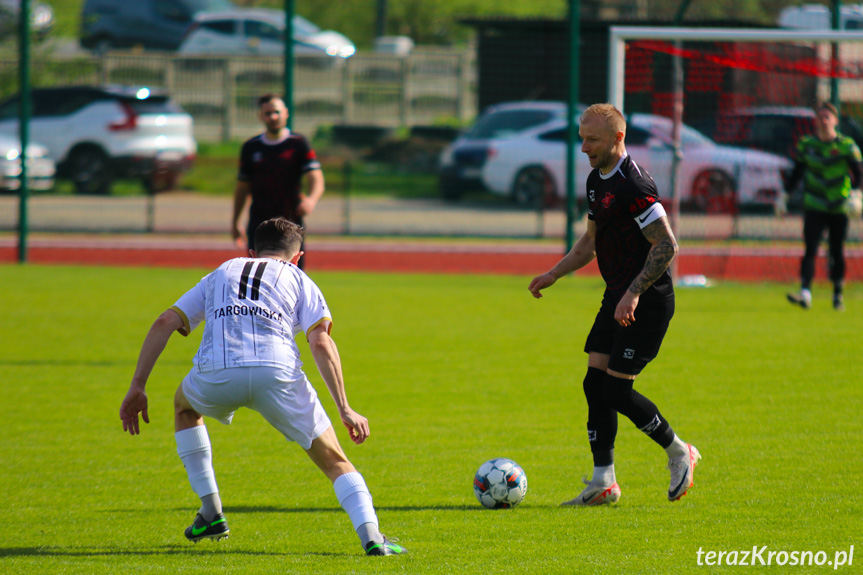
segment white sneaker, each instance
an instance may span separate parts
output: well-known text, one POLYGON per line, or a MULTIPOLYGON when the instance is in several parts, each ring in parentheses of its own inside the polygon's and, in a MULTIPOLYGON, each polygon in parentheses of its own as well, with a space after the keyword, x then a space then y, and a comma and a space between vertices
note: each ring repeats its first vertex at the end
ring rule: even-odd
POLYGON ((794 305, 798 305, 804 309, 810 309, 812 304, 812 296, 810 291, 802 290, 797 293, 788 293, 787 296, 788 301, 794 305))
POLYGON ((701 457, 700 453, 694 446, 687 444, 689 455, 679 459, 673 460, 669 460, 668 465, 670 472, 670 485, 668 493, 668 497, 669 501, 676 501, 683 497, 694 484, 694 470, 701 457))
POLYGON ((582 481, 586 484, 586 488, 576 498, 561 504, 563 506, 593 506, 607 504, 613 504, 617 502, 621 495, 621 490, 617 482, 610 486, 604 486, 592 483, 585 476, 582 481))

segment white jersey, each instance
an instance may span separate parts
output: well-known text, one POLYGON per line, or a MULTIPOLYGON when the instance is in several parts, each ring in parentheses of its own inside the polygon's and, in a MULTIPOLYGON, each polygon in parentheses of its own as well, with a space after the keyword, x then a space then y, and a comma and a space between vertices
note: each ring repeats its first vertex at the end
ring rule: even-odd
POLYGON ((178 332, 187 336, 203 321, 205 326, 200 347, 193 361, 200 373, 219 369, 254 366, 283 367, 289 369, 300 369, 302 365, 298 348, 294 339, 298 333, 306 333, 323 321, 332 319, 321 291, 307 275, 293 264, 269 258, 236 258, 226 262, 205 277, 192 289, 182 296, 172 308, 179 313, 185 325, 178 332))

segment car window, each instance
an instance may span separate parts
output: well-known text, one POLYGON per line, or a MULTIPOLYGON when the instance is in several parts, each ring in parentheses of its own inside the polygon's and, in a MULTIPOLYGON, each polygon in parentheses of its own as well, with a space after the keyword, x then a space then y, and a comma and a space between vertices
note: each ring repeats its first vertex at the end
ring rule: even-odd
POLYGON ((235 9, 235 7, 230 0, 183 0, 183 4, 193 13, 204 12, 211 12, 226 11, 235 9))
MULTIPOLYGON (((568 128, 562 128, 543 133, 538 136, 538 139, 545 141, 566 142, 568 138, 568 128)), ((580 141, 580 138, 576 137, 576 141, 580 141)))
POLYGON ((775 153, 785 155, 789 153, 789 148, 800 136, 797 119, 792 117, 773 116, 766 115, 753 117, 745 145, 775 153))
POLYGON ((625 138, 625 145, 642 146, 646 145, 652 136, 648 131, 636 126, 627 126, 625 138))
POLYGON ((73 89, 71 90, 55 90, 33 91, 32 96, 32 114, 34 118, 43 117, 60 117, 72 114, 93 102, 96 98, 92 92, 85 90, 73 89))
POLYGON ((183 6, 174 0, 156 0, 154 4, 154 9, 156 14, 168 20, 179 22, 189 22, 191 19, 191 13, 183 6))
MULTIPOLYGON (((683 124, 680 130, 681 147, 696 147, 714 144, 708 137, 687 125, 683 124)), ((668 144, 672 144, 672 135, 673 125, 671 121, 659 121, 651 120, 643 127, 650 132, 652 137, 656 137, 668 144)))
POLYGON ((492 113, 481 117, 474 126, 467 132, 466 137, 488 139, 512 136, 527 129, 549 121, 555 117, 554 112, 547 110, 514 110, 492 113))
POLYGON ((283 37, 281 31, 271 24, 255 20, 245 20, 243 23, 244 36, 281 41, 283 37))
POLYGON ((202 28, 215 33, 226 35, 233 35, 235 32, 235 22, 231 20, 214 20, 210 21, 207 21, 202 24, 202 28))

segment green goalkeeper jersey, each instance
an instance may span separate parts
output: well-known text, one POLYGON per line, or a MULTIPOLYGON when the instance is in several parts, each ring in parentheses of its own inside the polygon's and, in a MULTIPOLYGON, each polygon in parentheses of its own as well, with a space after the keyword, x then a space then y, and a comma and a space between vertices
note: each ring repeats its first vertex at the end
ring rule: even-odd
POLYGON ((796 147, 796 161, 806 166, 803 182, 805 209, 834 213, 844 212, 846 200, 852 187, 849 169, 863 160, 860 149, 852 138, 837 133, 836 138, 828 142, 823 142, 813 135, 801 137, 796 147))

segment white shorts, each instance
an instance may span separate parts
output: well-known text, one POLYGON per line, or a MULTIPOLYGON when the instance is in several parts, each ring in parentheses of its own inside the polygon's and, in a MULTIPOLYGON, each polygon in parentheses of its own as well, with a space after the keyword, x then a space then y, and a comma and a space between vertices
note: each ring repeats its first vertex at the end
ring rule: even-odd
POLYGON ((247 407, 259 413, 288 439, 296 442, 305 449, 310 449, 312 441, 329 428, 331 423, 319 400, 316 392, 302 371, 270 367, 244 367, 225 369, 200 374, 194 367, 182 382, 183 393, 193 408, 201 414, 215 419, 226 425, 231 423, 234 413, 239 407, 247 407))

